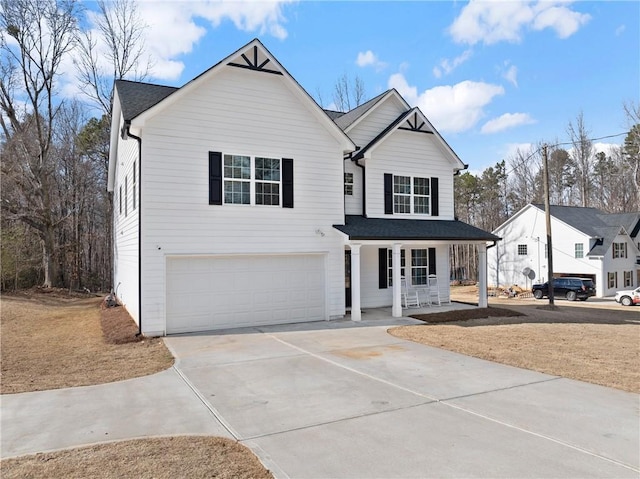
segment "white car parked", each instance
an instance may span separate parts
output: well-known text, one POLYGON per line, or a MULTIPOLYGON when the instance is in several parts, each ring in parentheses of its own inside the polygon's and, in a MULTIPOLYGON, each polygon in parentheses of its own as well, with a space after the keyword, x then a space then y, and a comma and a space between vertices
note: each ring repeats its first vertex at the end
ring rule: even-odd
POLYGON ((630 306, 636 304, 640 304, 640 286, 634 290, 625 290, 616 292, 615 299, 616 302, 620 303, 625 306, 630 306))

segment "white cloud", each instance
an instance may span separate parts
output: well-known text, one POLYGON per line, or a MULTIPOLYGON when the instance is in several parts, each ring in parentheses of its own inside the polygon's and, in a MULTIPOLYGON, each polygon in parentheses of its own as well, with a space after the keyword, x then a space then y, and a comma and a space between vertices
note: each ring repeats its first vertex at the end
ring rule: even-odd
POLYGON ((620 36, 626 29, 626 25, 622 24, 615 30, 615 34, 616 36, 620 36))
POLYGON ((533 26, 534 30, 542 30, 546 28, 550 28, 554 29, 559 37, 563 39, 573 35, 580 27, 588 22, 591 17, 589 15, 573 11, 564 6, 543 8, 534 19, 533 26))
POLYGON ((511 65, 503 74, 503 78, 510 82, 512 84, 517 87, 518 86, 517 79, 518 70, 516 66, 515 65, 511 65))
POLYGON ((502 155, 506 158, 514 157, 520 154, 528 156, 534 152, 537 147, 534 143, 508 143, 505 148, 502 155))
POLYGON ((383 62, 370 50, 365 51, 367 52, 359 52, 356 60, 356 64, 360 67, 372 66, 378 71, 382 70, 387 64, 383 62))
POLYGON ((454 21, 448 30, 450 34, 456 42, 472 45, 481 42, 485 44, 494 44, 502 41, 517 42, 521 41, 525 28, 540 30, 547 28, 553 29, 560 38, 566 38, 576 32, 579 28, 590 20, 590 15, 577 12, 570 9, 561 1, 503 1, 471 0, 462 10, 460 14, 454 21))
POLYGON ((394 88, 412 105, 420 108, 439 131, 458 132, 467 130, 475 126, 484 115, 484 109, 496 96, 504 94, 504 90, 502 86, 480 82, 466 81, 450 86, 439 86, 419 93, 416 87, 408 84, 402 73, 396 73, 389 78, 388 84, 390 88, 394 88))
POLYGON ((619 144, 607 143, 603 143, 599 142, 593 144, 594 151, 595 153, 604 152, 608 156, 612 156, 616 155, 621 145, 619 144))
POLYGON ((451 60, 447 59, 442 59, 439 64, 439 66, 434 67, 433 72, 435 77, 440 78, 444 72, 444 74, 449 74, 460 65, 467 61, 471 57, 473 53, 472 49, 467 49, 460 55, 456 57, 451 60))
POLYGON ((185 66, 177 57, 191 52, 196 44, 207 34, 207 28, 202 26, 202 20, 207 21, 214 29, 226 20, 231 21, 238 30, 249 32, 256 32, 261 35, 268 34, 279 39, 287 38, 286 21, 283 12, 283 6, 293 0, 261 1, 219 1, 215 0, 159 2, 152 0, 139 0, 138 5, 140 16, 147 26, 145 41, 146 49, 153 64, 152 75, 155 79, 169 80, 178 79, 185 66))
POLYGON ((481 127, 481 133, 486 134, 496 133, 508 129, 523 125, 535 123, 535 121, 529 114, 523 113, 505 113, 499 117, 488 121, 481 127))

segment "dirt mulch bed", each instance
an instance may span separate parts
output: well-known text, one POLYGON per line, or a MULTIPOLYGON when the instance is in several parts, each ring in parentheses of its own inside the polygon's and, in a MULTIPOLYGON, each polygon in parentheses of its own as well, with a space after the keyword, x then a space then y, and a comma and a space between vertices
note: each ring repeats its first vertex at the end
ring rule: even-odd
POLYGON ((479 308, 460 310, 449 311, 437 313, 411 315, 410 317, 432 324, 437 323, 460 321, 466 321, 472 319, 478 319, 492 317, 514 317, 523 316, 524 314, 520 312, 504 308, 488 307, 486 308, 479 308))
POLYGON ((2 317, 1 330, 1 345, 2 377, 0 388, 2 394, 16 393, 90 385, 123 380, 155 373, 171 367, 174 359, 160 338, 136 337, 137 327, 123 307, 105 309, 100 306, 103 298, 92 295, 70 293, 65 290, 41 290, 35 289, 15 294, 3 294, 0 304, 2 317))
POLYGON ((470 310, 462 310, 423 316, 429 324, 391 328, 390 334, 408 340, 492 361, 632 392, 640 393, 640 317, 637 310, 609 309, 595 305, 576 304, 565 302, 554 311, 543 309, 537 304, 512 307, 515 315, 499 316, 507 308, 493 308, 470 310), (468 318, 477 314, 481 317, 468 318), (445 315, 438 320, 438 314, 445 315))
POLYGON ((145 478, 170 479, 185 477, 196 479, 200 478, 241 479, 271 479, 272 475, 246 447, 226 438, 189 436, 126 441, 97 445, 69 450, 27 456, 1 461, 2 479, 13 479, 33 477, 80 478, 93 478, 97 479, 130 477, 145 478))

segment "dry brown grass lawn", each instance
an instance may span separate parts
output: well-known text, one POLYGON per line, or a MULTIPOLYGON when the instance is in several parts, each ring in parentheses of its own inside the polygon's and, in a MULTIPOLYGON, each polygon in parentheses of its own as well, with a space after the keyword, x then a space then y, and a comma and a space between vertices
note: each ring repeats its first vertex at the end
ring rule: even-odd
POLYGON ((101 309, 101 298, 69 296, 59 292, 41 293, 36 290, 28 293, 3 296, 0 303, 2 317, 1 330, 1 343, 2 377, 0 390, 2 394, 34 391, 106 383, 151 374, 169 368, 173 363, 173 358, 160 338, 135 338, 137 328, 122 306, 106 310, 101 309), (104 336, 101 323, 111 321, 117 334, 104 336))
MULTIPOLYGON (((12 295, 4 295, 1 300, 1 356, 2 366, 1 393, 6 394, 104 383, 147 375, 164 370, 173 365, 173 358, 160 338, 136 338, 137 327, 123 307, 106 309, 101 307, 101 298, 70 295, 61 291, 44 292, 39 289, 12 295)), ((53 477, 60 478, 117 478, 126 477, 155 478, 269 478, 273 477, 246 447, 225 438, 196 436, 144 439, 104 444, 56 452, 19 457, 0 461, 1 478, 53 477)))
POLYGON ((34 455, 1 461, 2 479, 43 478, 91 478, 95 479, 118 478, 141 478, 172 479, 178 478, 269 479, 273 476, 246 447, 231 440, 224 438, 191 436, 147 439, 97 445, 69 450, 34 455))
POLYGON ((633 392, 640 393, 640 308, 626 308, 613 304, 605 307, 591 303, 581 303, 557 302, 558 311, 550 311, 538 308, 543 303, 510 300, 507 308, 525 316, 501 317, 499 310, 491 308, 483 311, 485 319, 464 318, 465 311, 428 315, 423 318, 430 324, 390 328, 390 333, 398 337, 492 361, 633 392), (455 313, 460 313, 460 321, 456 321, 455 313))

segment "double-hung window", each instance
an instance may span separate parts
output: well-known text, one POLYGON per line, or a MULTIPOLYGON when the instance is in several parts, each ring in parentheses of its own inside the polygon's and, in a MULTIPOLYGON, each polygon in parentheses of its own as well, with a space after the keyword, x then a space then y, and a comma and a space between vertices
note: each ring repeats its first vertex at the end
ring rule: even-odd
POLYGON ((260 205, 280 205, 280 159, 260 157, 255 157, 255 204, 260 205))
POLYGON ((411 249, 411 281, 412 285, 424 285, 428 284, 429 259, 428 250, 426 249, 411 249))
POLYGON ((523 256, 528 254, 528 249, 526 244, 518 244, 517 247, 517 251, 519 256, 523 256))
POLYGON ((612 254, 614 259, 617 258, 626 258, 627 256, 627 246, 626 242, 615 243, 615 241, 612 245, 612 254))
POLYGON ((633 280, 632 271, 624 271, 624 287, 632 287, 633 285, 633 280))
POLYGON ((405 176, 393 176, 393 209, 394 213, 403 214, 430 214, 430 178, 413 177, 405 176))
MULTIPOLYGON (((392 249, 388 249, 387 264, 387 274, 388 286, 391 287, 393 286, 393 277, 392 273, 393 269, 392 268, 393 264, 392 253, 392 249)), ((405 255, 405 250, 401 248, 400 252, 401 258, 401 274, 400 272, 401 277, 405 277, 405 262, 406 264, 405 255)))
POLYGON ((353 191, 354 181, 353 173, 344 173, 344 195, 349 195, 349 196, 353 195, 353 191))
POLYGON ((261 205, 279 205, 281 188, 280 159, 263 157, 255 157, 225 154, 223 160, 224 204, 261 205))
POLYGON ((576 259, 583 258, 584 254, 583 247, 583 243, 575 243, 574 246, 574 255, 576 259))

